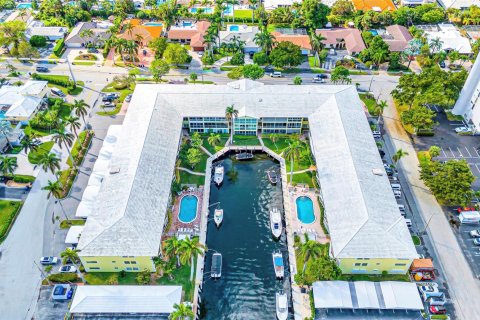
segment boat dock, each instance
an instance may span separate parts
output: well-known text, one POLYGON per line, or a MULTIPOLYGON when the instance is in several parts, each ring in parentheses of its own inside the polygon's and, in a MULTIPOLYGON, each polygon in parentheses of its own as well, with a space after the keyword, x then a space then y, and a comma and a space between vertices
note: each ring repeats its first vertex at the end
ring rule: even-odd
MULTIPOLYGON (((286 165, 285 161, 282 157, 263 145, 261 140, 262 145, 256 146, 226 146, 207 159, 204 191, 202 209, 202 219, 200 227, 200 243, 206 245, 206 238, 208 218, 209 211, 208 211, 212 173, 212 162, 230 152, 244 152, 248 151, 265 153, 276 160, 280 163, 280 178, 282 182, 282 192, 285 215, 289 265, 290 272, 290 276, 294 317, 297 320, 302 320, 307 317, 311 317, 311 311, 308 293, 301 293, 300 288, 294 281, 294 277, 297 272, 296 267, 296 259, 295 255, 293 231, 291 218, 295 208, 291 202, 288 192, 287 182, 288 184, 286 165)), ((193 300, 193 310, 198 320, 200 294, 202 287, 203 277, 205 266, 205 257, 200 254, 197 259, 195 284, 193 300)))

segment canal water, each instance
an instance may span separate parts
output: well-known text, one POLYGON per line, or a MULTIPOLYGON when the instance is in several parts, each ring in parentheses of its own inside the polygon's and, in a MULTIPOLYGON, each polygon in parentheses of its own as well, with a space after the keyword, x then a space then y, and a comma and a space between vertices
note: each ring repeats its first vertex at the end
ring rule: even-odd
MULTIPOLYGON (((220 201, 219 205, 224 211, 224 221, 218 230, 213 221, 208 222, 207 245, 209 251, 206 257, 204 283, 201 295, 202 302, 200 307, 202 319, 228 319, 232 320, 257 319, 276 319, 275 296, 276 292, 283 289, 289 296, 290 302, 290 289, 288 269, 283 280, 276 280, 273 266, 272 255, 273 250, 281 250, 284 258, 284 265, 288 267, 288 255, 285 232, 279 241, 272 239, 269 223, 269 208, 276 207, 283 211, 282 191, 280 182, 275 187, 269 183, 266 172, 272 169, 279 170, 279 165, 264 155, 256 155, 255 160, 242 162, 226 159, 222 162, 225 167, 225 177, 223 185, 219 188, 212 184, 210 196, 210 205, 220 201), (211 266, 211 256, 216 251, 220 252, 223 257, 222 277, 217 280, 212 280, 209 273, 211 266)), ((210 208, 210 219, 213 215, 215 205, 210 208)))

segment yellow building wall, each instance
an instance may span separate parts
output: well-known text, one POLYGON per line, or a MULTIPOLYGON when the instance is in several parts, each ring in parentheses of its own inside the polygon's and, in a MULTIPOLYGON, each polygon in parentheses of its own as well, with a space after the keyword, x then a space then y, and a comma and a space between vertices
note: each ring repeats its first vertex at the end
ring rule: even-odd
POLYGON ((152 272, 155 271, 155 267, 152 258, 148 256, 131 257, 105 256, 94 256, 88 257, 84 256, 80 256, 80 260, 85 268, 86 272, 118 272, 122 271, 131 272, 140 272, 146 269, 152 272))
POLYGON ((384 271, 386 271, 390 274, 406 274, 413 260, 411 259, 383 259, 354 258, 350 259, 339 259, 339 266, 343 274, 380 274, 384 271))

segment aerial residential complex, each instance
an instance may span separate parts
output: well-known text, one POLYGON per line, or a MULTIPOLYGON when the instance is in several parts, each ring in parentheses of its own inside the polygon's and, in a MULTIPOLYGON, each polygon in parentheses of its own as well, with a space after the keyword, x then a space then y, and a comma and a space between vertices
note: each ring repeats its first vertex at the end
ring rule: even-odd
POLYGON ((104 178, 93 211, 89 216, 78 245, 79 255, 88 272, 153 270, 152 258, 159 254, 160 244, 170 197, 170 186, 174 175, 175 163, 183 129, 204 132, 228 132, 228 124, 224 117, 226 106, 233 105, 240 112, 233 125, 235 134, 246 135, 275 132, 288 133, 308 132, 310 143, 317 167, 322 199, 326 214, 325 220, 331 235, 331 256, 335 258, 344 273, 406 273, 412 261, 417 255, 404 219, 400 214, 362 107, 354 86, 309 86, 267 85, 249 80, 241 80, 224 85, 211 86, 165 85, 138 85, 136 89, 110 161, 109 172, 104 178))

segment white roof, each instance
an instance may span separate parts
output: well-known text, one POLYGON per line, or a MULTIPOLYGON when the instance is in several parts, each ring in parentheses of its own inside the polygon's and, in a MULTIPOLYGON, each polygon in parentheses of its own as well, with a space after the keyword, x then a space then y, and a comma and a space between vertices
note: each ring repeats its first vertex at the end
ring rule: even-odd
POLYGON ((439 0, 440 5, 441 4, 447 9, 451 8, 462 9, 468 8, 473 5, 480 6, 480 0, 439 0))
POLYGON ((134 285, 124 286, 105 286, 78 286, 75 292, 70 308, 70 312, 74 314, 101 314, 105 313, 112 314, 169 314, 174 311, 173 305, 181 302, 182 286, 138 286, 134 285))
POLYGON ((434 39, 440 39, 442 42, 442 50, 456 50, 463 54, 471 54, 472 50, 471 45, 469 39, 463 36, 454 25, 450 24, 439 24, 437 30, 426 30, 425 33, 428 42, 430 43, 434 39))
POLYGON ((245 47, 258 47, 254 40, 255 35, 259 32, 259 28, 256 26, 250 26, 246 25, 236 24, 238 27, 238 31, 229 31, 231 24, 228 24, 225 31, 220 31, 219 34, 220 43, 232 41, 233 37, 245 42, 245 47))
POLYGON ((153 256, 158 254, 176 158, 182 127, 182 118, 192 116, 224 117, 225 107, 232 104, 239 110, 239 114, 258 118, 265 117, 308 117, 310 125, 312 150, 315 157, 332 243, 332 250, 335 257, 393 258, 412 259, 418 256, 405 223, 398 211, 398 207, 386 175, 374 175, 372 170, 384 168, 359 98, 355 86, 335 85, 305 85, 301 86, 281 85, 266 85, 262 83, 244 79, 224 85, 210 86, 139 84, 136 88, 110 163, 118 169, 118 173, 106 175, 96 202, 95 207, 87 222, 79 246, 81 256, 103 255, 107 256, 140 255, 153 256))
POLYGON ((78 242, 78 240, 84 228, 84 226, 71 226, 68 231, 65 240, 65 244, 77 244, 78 242))
POLYGON ((93 203, 85 201, 82 200, 77 207, 75 216, 79 218, 86 218, 89 216, 93 209, 93 203))
POLYGON ((42 93, 47 85, 48 81, 32 81, 30 80, 21 86, 2 86, 0 89, 0 105, 10 106, 5 114, 5 117, 22 117, 29 118, 35 111, 41 103, 43 97, 42 93))
POLYGON ((103 179, 105 175, 99 172, 94 172, 90 175, 89 180, 87 185, 90 186, 97 186, 99 187, 103 181, 103 179))
POLYGON ((43 26, 41 27, 31 27, 27 30, 27 34, 30 36, 36 35, 41 36, 52 37, 63 37, 68 30, 67 28, 63 27, 47 27, 43 26))
POLYGON ((356 282, 336 281, 318 281, 313 283, 313 291, 315 308, 322 309, 371 309, 394 310, 423 310, 423 304, 415 283, 387 281, 385 282, 374 282, 360 281, 356 282))
POLYGON ((90 202, 93 203, 97 197, 100 190, 100 186, 99 186, 90 185, 85 188, 82 198, 82 201, 90 202))
POLYGON ((295 3, 300 3, 303 1, 299 0, 265 0, 264 3, 264 8, 267 10, 271 10, 275 9, 279 7, 291 6, 295 3))

